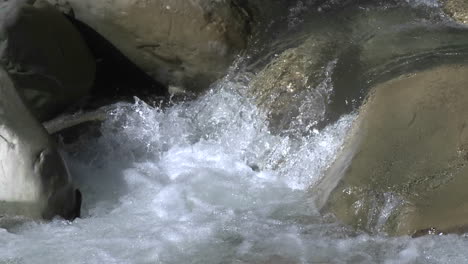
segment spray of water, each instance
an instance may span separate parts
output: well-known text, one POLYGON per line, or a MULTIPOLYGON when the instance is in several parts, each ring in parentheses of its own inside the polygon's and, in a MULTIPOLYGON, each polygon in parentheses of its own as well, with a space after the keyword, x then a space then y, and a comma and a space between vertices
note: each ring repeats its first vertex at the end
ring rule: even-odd
POLYGON ((321 130, 299 139, 269 134, 267 120, 249 99, 238 92, 248 88, 248 78, 230 79, 226 78, 197 100, 177 104, 165 110, 152 107, 137 99, 133 104, 122 103, 111 106, 106 120, 100 128, 100 136, 82 134, 78 142, 64 146, 71 170, 84 195, 84 217, 73 222, 57 219, 48 223, 27 222, 0 230, 0 263, 376 263, 408 263, 452 260, 458 263, 468 260, 459 254, 468 242, 462 238, 449 236, 441 238, 424 238, 413 240, 406 238, 391 239, 364 235, 350 236, 350 232, 333 221, 326 220, 315 210, 308 190, 320 177, 340 147, 355 116, 349 115, 321 130))

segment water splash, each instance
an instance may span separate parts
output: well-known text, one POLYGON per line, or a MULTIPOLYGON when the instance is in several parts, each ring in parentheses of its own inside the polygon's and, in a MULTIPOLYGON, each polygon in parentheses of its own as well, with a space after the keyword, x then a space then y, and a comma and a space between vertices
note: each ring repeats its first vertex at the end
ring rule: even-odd
POLYGON ((459 254, 467 243, 463 238, 452 236, 411 240, 405 237, 397 239, 361 235, 353 237, 350 232, 337 224, 322 218, 314 208, 307 188, 319 178, 338 150, 354 116, 346 116, 322 130, 300 140, 269 134, 267 120, 247 98, 238 93, 245 83, 225 79, 198 100, 182 103, 165 110, 151 107, 139 100, 132 104, 118 104, 113 106, 100 130, 102 136, 84 135, 78 144, 64 145, 71 169, 84 195, 84 217, 72 223, 58 219, 48 223, 28 222, 8 230, 0 229, 0 261, 8 263, 269 263, 273 262, 286 263, 373 263, 377 262, 396 263, 433 262, 450 260, 463 261, 466 257, 459 254))

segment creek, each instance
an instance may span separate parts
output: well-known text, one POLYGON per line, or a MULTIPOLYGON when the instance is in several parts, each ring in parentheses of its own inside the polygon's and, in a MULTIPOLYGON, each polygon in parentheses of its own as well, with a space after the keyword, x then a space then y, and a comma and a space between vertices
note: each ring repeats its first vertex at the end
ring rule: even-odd
POLYGON ((72 222, 56 219, 51 222, 22 222, 0 230, 0 263, 279 263, 468 263, 468 237, 462 235, 426 236, 415 238, 407 236, 392 237, 382 232, 368 233, 343 226, 330 214, 323 215, 315 208, 311 190, 334 160, 358 114, 357 109, 373 84, 407 73, 446 63, 460 63, 467 59, 468 30, 456 24, 443 15, 434 1, 420 0, 364 5, 352 4, 331 10, 318 10, 302 1, 286 12, 285 16, 257 35, 253 45, 235 62, 225 76, 196 99, 176 102, 165 108, 152 107, 136 97, 134 103, 118 103, 107 107, 107 119, 99 126, 99 133, 84 133, 73 143, 61 144, 71 172, 84 197, 82 217, 72 222), (305 73, 308 78, 317 78, 316 85, 321 87, 320 92, 307 94, 300 100, 294 101, 298 109, 289 112, 288 118, 299 122, 279 126, 288 128, 279 132, 264 106, 258 106, 252 86, 256 74, 285 50, 302 45, 314 45, 309 39, 319 33, 337 45, 323 50, 321 75, 305 73), (316 101, 325 102, 319 107, 306 107, 316 101), (305 122, 315 125, 306 127, 305 122))

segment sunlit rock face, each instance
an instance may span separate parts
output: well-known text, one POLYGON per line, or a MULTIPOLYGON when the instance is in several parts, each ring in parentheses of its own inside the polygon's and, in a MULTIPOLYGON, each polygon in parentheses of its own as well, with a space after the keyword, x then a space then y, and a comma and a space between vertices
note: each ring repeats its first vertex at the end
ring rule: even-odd
POLYGON ((81 194, 74 189, 70 175, 54 143, 42 126, 29 111, 23 103, 11 79, 4 70, 0 68, 0 220, 9 217, 15 217, 19 216, 36 219, 50 219, 58 214, 67 219, 72 219, 79 216, 81 201, 81 194))
POLYGON ((465 226, 468 212, 468 194, 466 190, 468 183, 468 131, 467 127, 468 109, 468 68, 464 65, 448 65, 401 77, 375 86, 360 110, 359 117, 351 134, 334 164, 329 169, 324 179, 313 191, 317 198, 317 204, 322 210, 334 213, 339 220, 360 229, 371 231, 383 231, 393 235, 411 234, 419 230, 430 228, 452 231, 465 226))
POLYGON ((458 138, 468 113, 465 91, 468 79, 464 77, 468 71, 465 66, 439 66, 445 64, 452 65, 462 60, 454 60, 454 53, 461 58, 466 58, 467 33, 464 28, 449 22, 435 6, 426 7, 433 13, 422 13, 406 7, 396 6, 384 9, 354 9, 338 10, 323 16, 319 13, 306 24, 323 30, 309 30, 305 40, 288 43, 289 47, 272 54, 270 62, 253 76, 251 92, 258 106, 268 114, 270 131, 288 134, 295 133, 320 133, 320 122, 326 123, 333 121, 333 115, 340 115, 344 112, 359 111, 359 118, 341 153, 330 167, 319 185, 311 188, 317 205, 325 214, 332 212, 339 221, 359 229, 374 232, 386 232, 391 235, 410 234, 433 227, 441 232, 454 232, 464 228, 463 215, 457 216, 466 197, 456 192, 459 185, 449 185, 457 179, 463 182, 464 172, 464 139, 458 138))
POLYGON ((44 1, 21 1, 3 1, 0 5, 0 61, 14 81, 18 90, 26 100, 33 114, 42 121, 49 119, 90 93, 94 79, 95 69, 95 62, 78 32, 65 17, 52 6, 44 1))
MULTIPOLYGON (((245 47, 248 35, 248 14, 231 0, 223 1, 216 1, 156 0, 117 0, 111 1, 97 0, 69 0, 66 7, 71 7, 76 18, 88 24, 111 42, 135 63, 153 77, 166 84, 181 86, 193 91, 204 88, 210 83, 220 77, 233 59, 235 54, 245 47)), ((58 1, 50 0, 59 6, 65 6, 64 1, 58 1)))
POLYGON ((298 131, 305 134, 312 129, 322 127, 344 113, 354 110, 359 106, 370 88, 379 83, 390 80, 406 73, 449 62, 455 55, 466 56, 466 47, 468 40, 466 29, 446 22, 439 23, 446 19, 436 7, 427 7, 432 13, 417 12, 407 6, 390 6, 385 9, 375 8, 371 6, 367 10, 351 7, 333 9, 314 13, 304 23, 297 34, 284 34, 280 36, 282 42, 274 42, 267 55, 271 60, 264 66, 260 63, 255 64, 250 93, 255 99, 257 105, 269 115, 270 129, 275 132, 298 131), (428 27, 425 23, 430 23, 434 26, 428 27))
POLYGON ((464 0, 441 0, 444 10, 455 19, 461 22, 462 23, 468 24, 468 2, 464 0))
POLYGON ((268 112, 270 119, 270 126, 273 131, 287 131, 296 128, 300 128, 306 130, 324 119, 328 98, 332 88, 328 85, 330 69, 335 65, 332 61, 327 68, 325 51, 327 47, 332 45, 332 41, 325 37, 314 37, 308 39, 298 47, 288 49, 280 54, 276 54, 272 62, 267 65, 253 78, 251 93, 255 98, 257 104, 268 112))
MULTIPOLYGON (((327 113, 332 108, 336 116, 342 115, 344 108, 349 109, 355 98, 359 97, 359 90, 366 88, 367 81, 363 82, 364 76, 376 69, 379 74, 386 62, 393 62, 400 57, 408 58, 412 54, 424 49, 428 46, 433 49, 445 43, 428 40, 433 39, 434 32, 423 35, 417 25, 410 25, 406 27, 388 32, 385 30, 398 24, 412 23, 420 19, 427 19, 402 8, 394 7, 387 10, 362 10, 354 8, 336 9, 329 7, 328 11, 316 12, 305 21, 301 33, 281 36, 281 43, 273 47, 278 50, 271 57, 271 61, 258 71, 253 78, 251 92, 258 106, 269 114, 270 128, 275 132, 296 131, 305 133, 312 128, 321 127, 331 116, 327 113), (408 41, 393 41, 407 35, 413 37, 408 41), (386 48, 387 43, 391 44, 391 48, 386 48), (345 100, 350 105, 344 105, 345 100)), ((294 30, 294 20, 287 22, 294 30)))

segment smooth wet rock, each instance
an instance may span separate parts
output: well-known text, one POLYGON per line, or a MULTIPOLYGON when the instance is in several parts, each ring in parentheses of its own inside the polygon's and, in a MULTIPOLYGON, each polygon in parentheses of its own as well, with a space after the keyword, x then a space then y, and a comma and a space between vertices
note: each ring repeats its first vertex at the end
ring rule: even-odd
POLYGON ((446 12, 456 20, 462 23, 468 24, 468 1, 464 0, 440 0, 442 4, 444 11, 446 12))
POLYGON ((26 100, 34 115, 42 121, 50 119, 72 104, 89 94, 94 80, 95 72, 95 62, 79 33, 63 15, 48 3, 40 0, 35 1, 11 0, 0 3, 0 62, 5 67, 19 91, 26 100))
MULTIPOLYGON (((245 47, 249 30, 247 13, 232 0, 222 1, 216 1, 156 0, 122 0, 118 1, 90 0, 67 0, 72 9, 75 17, 89 25, 111 42, 129 58, 151 76, 166 85, 181 86, 193 91, 205 88, 213 81, 220 77, 231 63, 238 52, 245 47)), ((57 0, 49 0, 55 3, 57 0)))
MULTIPOLYGON (((251 86, 252 88, 250 92, 253 96, 258 106, 267 111, 270 119, 270 128, 274 131, 284 131, 300 127, 305 129, 308 124, 313 126, 324 119, 329 95, 329 88, 326 83, 330 69, 327 69, 327 55, 326 50, 333 46, 333 42, 325 37, 322 38, 315 36, 308 39, 298 47, 290 48, 279 54, 276 54, 272 61, 253 78, 251 86)), ((333 61, 330 61, 329 67, 333 67, 333 61)))
MULTIPOLYGON (((255 99, 257 104, 269 114, 270 129, 277 132, 297 130, 301 132, 306 132, 312 128, 321 127, 328 122, 332 121, 351 108, 352 101, 359 96, 359 91, 365 87, 359 83, 363 65, 372 67, 391 58, 393 50, 384 50, 376 55, 380 56, 377 63, 370 65, 374 57, 367 57, 367 51, 373 52, 376 48, 371 39, 381 36, 389 26, 415 20, 414 15, 400 14, 403 9, 378 10, 370 9, 364 11, 356 8, 342 9, 329 7, 329 11, 325 12, 309 11, 311 14, 301 27, 307 34, 302 33, 282 36, 279 44, 275 43, 268 49, 278 50, 267 65, 256 74, 252 81, 251 93, 255 99), (345 101, 349 102, 349 106, 343 106, 345 101), (283 49, 282 44, 288 48, 283 49)), ((395 34, 389 34, 388 38, 395 37, 395 34)), ((404 55, 412 52, 407 50, 404 55)))
POLYGON ((272 60, 268 63, 254 61, 252 68, 255 74, 252 80, 250 93, 254 97, 256 104, 268 114, 271 130, 280 133, 295 131, 303 133, 315 128, 319 129, 325 125, 336 120, 345 113, 349 113, 359 107, 368 90, 376 84, 387 81, 409 72, 419 71, 435 65, 453 62, 456 57, 459 61, 467 58, 468 32, 465 28, 445 23, 437 10, 428 11, 416 9, 409 6, 396 6, 383 9, 374 7, 370 4, 364 8, 348 8, 312 13, 301 27, 304 32, 281 36, 279 41, 273 42, 267 49, 267 56, 272 60), (425 24, 428 20, 434 23, 429 27, 425 24))
POLYGON ((20 216, 35 219, 50 219, 57 215, 61 216, 67 219, 73 219, 79 216, 81 204, 81 193, 73 185, 72 180, 67 168, 58 151, 54 142, 42 126, 30 112, 17 92, 13 82, 4 70, 0 68, 0 218, 16 217, 20 216))
POLYGON ((365 104, 360 108, 358 120, 341 152, 320 183, 312 189, 318 207, 325 212, 331 212, 341 221, 356 228, 372 232, 383 231, 393 235, 405 235, 419 234, 418 231, 431 229, 445 231, 456 230, 466 225, 468 217, 468 143, 468 67, 464 65, 450 65, 437 67, 382 83, 374 87, 365 104))
POLYGON ((231 2, 240 8, 248 17, 248 21, 252 30, 254 34, 259 33, 260 30, 264 30, 273 24, 284 23, 285 19, 288 15, 288 12, 284 12, 289 9, 291 5, 295 4, 294 1, 274 0, 235 0, 231 2))

